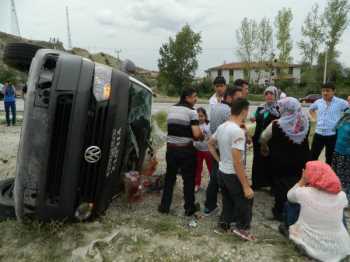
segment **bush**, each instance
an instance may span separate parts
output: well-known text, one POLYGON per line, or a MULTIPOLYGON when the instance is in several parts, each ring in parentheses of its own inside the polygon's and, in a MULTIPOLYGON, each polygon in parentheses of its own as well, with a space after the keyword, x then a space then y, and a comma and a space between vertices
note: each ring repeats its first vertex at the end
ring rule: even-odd
POLYGON ((13 70, 9 70, 5 69, 4 70, 0 70, 0 83, 2 83, 6 81, 8 81, 12 83, 16 84, 17 80, 16 74, 13 70))
POLYGON ((213 86, 212 81, 208 78, 203 78, 203 79, 197 82, 194 82, 192 85, 192 87, 196 89, 199 97, 209 98, 213 93, 213 86))
POLYGON ((160 129, 164 132, 168 131, 167 130, 167 113, 163 111, 159 111, 161 112, 156 113, 153 117, 154 120, 157 124, 160 129))

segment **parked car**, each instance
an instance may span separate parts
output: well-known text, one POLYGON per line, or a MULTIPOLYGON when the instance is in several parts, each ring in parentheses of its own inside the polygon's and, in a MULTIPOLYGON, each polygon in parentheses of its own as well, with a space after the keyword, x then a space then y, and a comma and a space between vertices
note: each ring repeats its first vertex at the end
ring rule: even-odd
POLYGON ((323 97, 319 94, 310 94, 304 97, 299 99, 300 103, 312 103, 321 98, 323 97))
MULTIPOLYGON (((132 170, 140 171, 147 151, 150 146, 152 93, 150 88, 124 72, 91 61, 82 57, 55 50, 40 49, 35 55, 30 67, 23 124, 18 153, 15 179, 3 181, 0 185, 0 210, 11 216, 11 208, 15 210, 16 217, 21 220, 29 216, 43 221, 58 220, 80 220, 91 219, 104 213, 112 199, 122 192, 123 186, 123 173, 132 170)), ((16 63, 20 63, 20 57, 16 57, 16 63)))

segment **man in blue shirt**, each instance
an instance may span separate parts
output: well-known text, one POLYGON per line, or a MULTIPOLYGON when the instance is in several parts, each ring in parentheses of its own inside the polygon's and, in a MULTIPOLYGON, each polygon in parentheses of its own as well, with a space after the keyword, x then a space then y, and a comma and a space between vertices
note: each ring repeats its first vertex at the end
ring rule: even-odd
POLYGON ((346 101, 335 96, 335 86, 331 83, 327 83, 322 86, 322 98, 316 101, 311 105, 310 110, 310 114, 315 120, 317 111, 317 118, 315 134, 313 140, 311 150, 311 154, 312 160, 317 160, 324 147, 326 147, 326 162, 331 166, 332 158, 336 141, 336 132, 335 128, 337 123, 343 114, 343 113, 349 106, 346 101))
POLYGON ((11 121, 10 120, 10 111, 11 109, 12 117, 12 125, 15 125, 16 121, 16 113, 15 96, 16 94, 15 89, 7 80, 4 84, 2 92, 3 92, 4 96, 4 103, 6 115, 7 126, 10 126, 11 121))

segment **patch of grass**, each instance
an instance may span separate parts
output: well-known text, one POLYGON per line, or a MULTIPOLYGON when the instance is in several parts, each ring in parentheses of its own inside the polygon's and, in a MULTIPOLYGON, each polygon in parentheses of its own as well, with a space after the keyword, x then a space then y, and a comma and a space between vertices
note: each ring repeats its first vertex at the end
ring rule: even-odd
POLYGON ((260 94, 248 94, 247 100, 248 99, 250 101, 264 101, 264 96, 260 94))
POLYGON ((177 227, 176 223, 173 219, 165 218, 161 217, 158 221, 150 220, 146 221, 145 226, 147 227, 156 233, 161 233, 174 232, 177 227))
POLYGON ((168 131, 167 130, 167 113, 163 111, 161 111, 157 113, 153 116, 153 118, 156 122, 160 129, 164 132, 168 131))

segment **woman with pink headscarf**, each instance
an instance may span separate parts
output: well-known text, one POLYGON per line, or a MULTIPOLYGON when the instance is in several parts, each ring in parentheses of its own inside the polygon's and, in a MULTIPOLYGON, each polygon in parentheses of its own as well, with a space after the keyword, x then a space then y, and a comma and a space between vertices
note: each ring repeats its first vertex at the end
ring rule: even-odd
POLYGON ((341 184, 339 179, 329 165, 320 161, 309 161, 306 165, 303 175, 299 182, 288 192, 288 200, 293 203, 300 204, 300 212, 296 223, 289 227, 289 238, 301 248, 307 255, 320 261, 326 261, 328 262, 339 261, 350 255, 350 238, 343 222, 343 212, 348 203, 345 193, 341 189, 341 184))
POLYGON ((274 219, 281 221, 283 220, 283 214, 284 206, 287 201, 287 193, 301 177, 303 168, 308 160, 310 160, 310 153, 308 140, 308 136, 310 128, 309 120, 308 116, 304 113, 298 100, 292 97, 288 97, 278 101, 278 106, 280 114, 280 118, 269 125, 262 134, 260 139, 262 154, 270 156, 272 183, 272 189, 275 199, 275 203, 272 211, 274 219))

